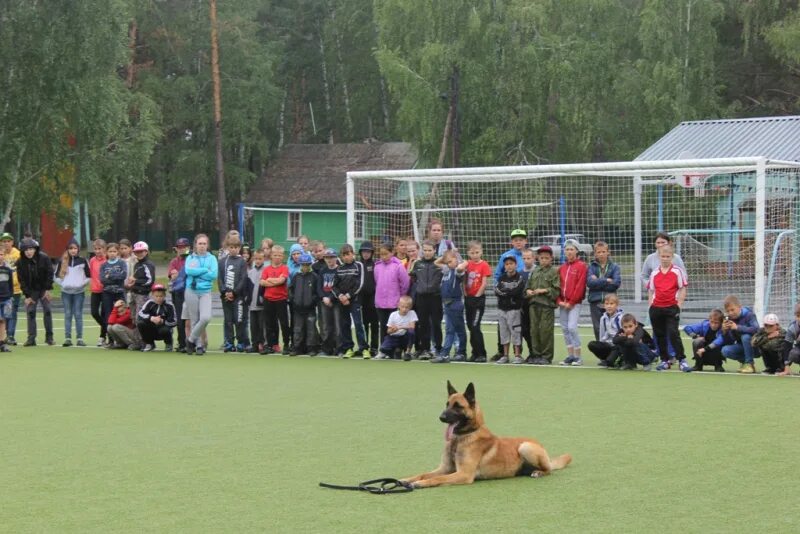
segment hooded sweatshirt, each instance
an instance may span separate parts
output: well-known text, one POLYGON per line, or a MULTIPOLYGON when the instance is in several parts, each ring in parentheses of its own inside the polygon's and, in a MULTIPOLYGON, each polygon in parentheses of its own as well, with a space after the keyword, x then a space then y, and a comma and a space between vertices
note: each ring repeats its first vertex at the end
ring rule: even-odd
POLYGON ((301 244, 294 244, 290 247, 289 254, 287 260, 287 264, 289 271, 289 279, 287 283, 290 283, 295 274, 300 271, 300 264, 296 262, 292 259, 292 254, 296 252, 300 252, 302 254, 304 250, 301 244))
POLYGON ((376 262, 374 268, 375 290, 375 307, 382 309, 396 309, 398 305, 400 297, 407 293, 410 283, 410 278, 405 268, 400 260, 393 255, 388 262, 381 260, 376 262))
MULTIPOLYGON (((55 281, 62 289, 62 293, 69 294, 79 294, 84 292, 86 287, 91 282, 91 274, 88 261, 84 258, 76 255, 68 257, 66 268, 63 261, 58 264, 58 272, 55 281)), ((68 243, 67 248, 73 245, 78 246, 78 242, 73 238, 68 243)))
POLYGON ((54 273, 52 264, 49 257, 45 253, 41 252, 38 243, 31 239, 24 239, 20 244, 21 255, 17 265, 17 272, 19 281, 22 291, 26 298, 30 297, 33 292, 41 292, 51 290, 53 285, 53 277, 54 273), (25 249, 36 249, 32 258, 28 258, 25 253, 25 249))
POLYGON ((155 267, 148 254, 134 263, 131 276, 134 278, 134 284, 130 289, 132 293, 139 295, 148 295, 151 287, 155 281, 156 272, 155 267))

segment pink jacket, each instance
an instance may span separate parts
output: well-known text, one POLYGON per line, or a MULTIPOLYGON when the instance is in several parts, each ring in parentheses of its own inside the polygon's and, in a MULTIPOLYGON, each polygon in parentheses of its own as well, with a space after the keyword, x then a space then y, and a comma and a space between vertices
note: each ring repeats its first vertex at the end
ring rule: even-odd
POLYGON ((396 309, 401 296, 405 295, 409 287, 410 280, 405 268, 400 260, 393 256, 388 263, 381 260, 376 260, 374 268, 375 290, 375 308, 396 309))

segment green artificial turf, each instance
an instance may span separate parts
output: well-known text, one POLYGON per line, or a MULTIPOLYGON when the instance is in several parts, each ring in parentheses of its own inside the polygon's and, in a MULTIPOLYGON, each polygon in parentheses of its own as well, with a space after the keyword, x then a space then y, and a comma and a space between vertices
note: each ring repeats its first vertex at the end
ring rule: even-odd
POLYGON ((799 527, 792 505, 797 486, 794 458, 800 417, 794 406, 800 379, 703 373, 606 371, 592 367, 574 368, 350 360, 299 357, 208 354, 203 358, 184 355, 38 346, 0 355, 0 530, 7 532, 594 532, 791 532, 799 527), (497 434, 537 437, 552 455, 568 452, 575 458, 571 467, 542 479, 519 478, 382 496, 318 488, 319 481, 350 485, 369 478, 410 476, 437 466, 445 430, 437 418, 444 405, 446 379, 461 390, 472 380, 489 427, 497 434))

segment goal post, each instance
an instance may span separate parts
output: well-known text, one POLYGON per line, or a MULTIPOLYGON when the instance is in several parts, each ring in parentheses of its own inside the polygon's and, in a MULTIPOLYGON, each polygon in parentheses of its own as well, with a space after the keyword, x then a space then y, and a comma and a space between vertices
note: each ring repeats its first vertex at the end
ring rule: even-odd
POLYGON ((373 238, 408 237, 419 241, 426 236, 426 223, 434 217, 443 221, 445 233, 464 251, 469 240, 482 240, 485 259, 494 265, 500 253, 509 248, 509 231, 518 227, 527 230, 529 246, 548 244, 559 246, 567 236, 574 236, 584 247, 602 239, 610 244, 613 260, 622 266, 623 282, 620 293, 624 305, 643 313, 647 299, 640 280, 642 262, 652 251, 652 236, 661 230, 683 240, 690 286, 687 308, 697 315, 704 315, 728 293, 736 293, 762 318, 766 310, 787 316, 797 297, 783 299, 783 295, 796 295, 797 261, 789 261, 798 251, 793 231, 776 242, 777 235, 800 226, 800 162, 775 161, 762 157, 725 158, 519 166, 348 172, 347 177, 347 239, 353 243, 357 218, 363 235, 373 238), (775 245, 778 252, 767 251, 775 245))

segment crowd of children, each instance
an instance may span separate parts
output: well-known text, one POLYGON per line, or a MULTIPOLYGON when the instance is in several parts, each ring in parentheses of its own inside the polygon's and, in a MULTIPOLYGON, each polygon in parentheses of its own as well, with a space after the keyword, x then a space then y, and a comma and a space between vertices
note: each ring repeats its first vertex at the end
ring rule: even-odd
POLYGON ((168 269, 168 288, 156 282, 156 271, 146 242, 94 240, 91 259, 81 257, 78 241, 72 240, 58 262, 51 261, 31 236, 22 240, 17 250, 9 233, 0 236, 0 353, 13 346, 18 302, 24 302, 28 323, 27 347, 36 345, 36 311, 41 303, 47 344, 54 345, 50 290, 60 285, 65 319, 65 347, 72 345, 73 322, 78 346, 85 346, 83 316, 85 288, 89 286, 91 315, 101 328, 97 345, 112 349, 152 351, 160 340, 170 352, 176 333, 179 352, 203 355, 209 346, 205 330, 211 318, 211 291, 216 281, 224 316, 224 352, 278 353, 385 359, 488 362, 482 327, 489 276, 494 275, 493 291, 497 298, 497 353, 491 360, 497 363, 545 365, 553 363, 556 310, 564 337, 567 356, 560 365, 583 366, 578 321, 584 299, 588 302, 595 338, 586 345, 601 367, 612 369, 669 369, 674 365, 684 372, 703 370, 706 365, 721 373, 727 360, 738 361, 740 373, 755 373, 754 358, 762 357, 765 374, 789 375, 792 363, 800 363, 800 304, 795 311, 795 320, 784 330, 774 314, 767 314, 761 327, 752 311, 731 295, 703 321, 683 327, 692 340, 693 366, 686 360, 678 324, 688 285, 686 270, 665 233, 655 236, 656 251, 645 260, 642 280, 648 293, 652 336, 637 317, 623 311, 618 294, 621 283, 620 267, 611 260, 609 246, 601 240, 594 244, 593 260, 587 265, 578 255, 578 244, 570 239, 563 244, 564 262, 556 267, 551 247, 527 248, 527 232, 515 228, 510 234, 511 248, 500 256, 495 273, 483 258, 481 242, 469 241, 464 260, 453 242, 445 238, 441 221, 431 220, 426 239, 420 244, 408 238, 376 245, 364 240, 357 250, 347 244, 336 250, 302 236, 285 257, 285 249, 265 238, 256 249, 243 243, 237 231, 229 233, 218 256, 211 254, 207 235, 178 239, 168 269))

